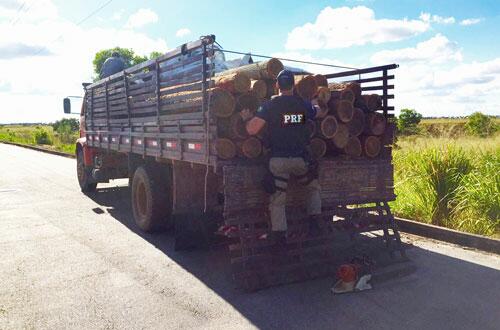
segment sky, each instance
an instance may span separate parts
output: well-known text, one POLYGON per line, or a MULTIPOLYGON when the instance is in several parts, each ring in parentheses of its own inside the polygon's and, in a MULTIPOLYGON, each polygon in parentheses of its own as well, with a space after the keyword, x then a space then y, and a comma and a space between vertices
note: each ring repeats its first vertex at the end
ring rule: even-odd
MULTIPOLYGON (((51 122, 63 118, 62 100, 66 95, 83 95, 81 83, 91 81, 93 76, 92 59, 97 51, 116 46, 131 48, 138 54, 149 54, 153 51, 166 51, 202 35, 215 34, 219 43, 226 49, 361 68, 385 64, 398 63, 399 67, 395 72, 395 99, 391 102, 397 109, 412 108, 426 116, 464 116, 477 111, 500 116, 500 0, 453 1, 359 0, 318 1, 239 1, 219 0, 203 1, 185 0, 181 1, 89 0, 84 1, 34 0, 0 0, 0 123, 37 122, 51 122)), ((317 73, 336 72, 324 67, 305 65, 305 69, 317 73)), ((78 109, 78 99, 73 99, 73 108, 78 109)))

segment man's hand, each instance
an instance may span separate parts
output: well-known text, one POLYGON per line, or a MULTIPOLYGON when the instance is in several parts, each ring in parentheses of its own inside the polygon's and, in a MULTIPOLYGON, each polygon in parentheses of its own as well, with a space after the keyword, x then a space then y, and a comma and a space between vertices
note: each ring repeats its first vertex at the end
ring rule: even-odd
POLYGON ((249 109, 242 109, 240 113, 241 118, 242 116, 243 121, 247 121, 250 120, 253 116, 253 115, 249 109))

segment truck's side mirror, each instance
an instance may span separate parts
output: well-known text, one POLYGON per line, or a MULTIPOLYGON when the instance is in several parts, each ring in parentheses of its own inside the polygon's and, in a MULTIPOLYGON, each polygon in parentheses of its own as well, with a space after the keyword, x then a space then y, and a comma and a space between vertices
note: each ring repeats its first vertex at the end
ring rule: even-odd
POLYGON ((71 113, 71 102, 69 98, 65 98, 64 97, 63 102, 64 113, 69 114, 71 113))

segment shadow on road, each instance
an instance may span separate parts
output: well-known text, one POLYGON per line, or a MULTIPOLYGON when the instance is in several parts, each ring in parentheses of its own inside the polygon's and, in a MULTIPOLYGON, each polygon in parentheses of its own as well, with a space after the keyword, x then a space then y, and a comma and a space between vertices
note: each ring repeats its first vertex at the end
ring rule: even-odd
POLYGON ((474 328, 493 329, 499 320, 499 313, 500 272, 494 269, 415 247, 409 249, 408 254, 418 269, 413 273, 376 284, 373 290, 356 294, 333 296, 329 291, 334 279, 328 278, 272 288, 249 294, 237 289, 231 278, 229 260, 224 246, 207 251, 179 252, 174 251, 173 232, 154 234, 143 234, 135 225, 130 207, 128 186, 123 187, 103 188, 89 196, 112 216, 140 236, 155 246, 170 258, 196 277, 231 305, 258 328, 277 328, 281 329, 300 328, 340 328, 347 329, 378 328, 435 329, 449 328, 457 329, 474 328))

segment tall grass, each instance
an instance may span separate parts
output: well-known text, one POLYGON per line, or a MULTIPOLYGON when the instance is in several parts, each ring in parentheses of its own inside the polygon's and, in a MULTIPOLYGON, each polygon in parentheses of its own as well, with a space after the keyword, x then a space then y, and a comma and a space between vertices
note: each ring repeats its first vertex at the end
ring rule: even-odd
POLYGON ((499 136, 490 139, 468 138, 451 139, 439 138, 411 137, 402 139, 394 152, 395 178, 395 187, 398 198, 393 204, 393 208, 398 215, 434 224, 475 233, 489 235, 498 233, 500 228, 500 206, 499 202, 500 190, 500 149, 499 136))
POLYGON ((51 126, 47 125, 25 126, 8 125, 4 126, 0 126, 0 141, 12 142, 30 145, 40 145, 46 148, 73 154, 75 151, 75 142, 78 137, 78 133, 64 132, 62 134, 54 131, 51 126))

